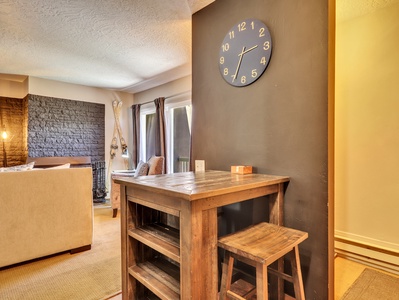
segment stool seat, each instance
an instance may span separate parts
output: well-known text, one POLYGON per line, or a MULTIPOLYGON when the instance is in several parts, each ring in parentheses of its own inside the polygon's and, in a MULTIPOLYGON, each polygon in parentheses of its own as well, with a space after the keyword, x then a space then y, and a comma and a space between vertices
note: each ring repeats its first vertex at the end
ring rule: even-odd
POLYGON ((294 284, 296 299, 304 299, 304 293, 300 265, 298 245, 308 237, 308 233, 301 231, 269 223, 263 222, 235 233, 220 238, 218 242, 219 247, 226 250, 223 265, 220 294, 220 299, 246 299, 233 293, 230 289, 234 259, 239 260, 256 268, 256 289, 257 299, 268 299, 267 272, 267 266, 281 258, 286 254, 291 253, 292 276, 283 273, 282 271, 271 269, 269 271, 285 280, 290 281, 294 284))

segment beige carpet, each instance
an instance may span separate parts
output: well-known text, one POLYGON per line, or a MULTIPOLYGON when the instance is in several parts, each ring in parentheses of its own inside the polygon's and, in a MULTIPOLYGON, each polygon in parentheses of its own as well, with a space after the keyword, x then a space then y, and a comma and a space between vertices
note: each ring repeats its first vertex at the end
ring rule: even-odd
POLYGON ((64 300, 93 300, 106 299, 118 293, 121 289, 120 218, 112 218, 112 208, 99 205, 94 207, 94 238, 91 250, 71 255, 66 253, 6 269, 0 270, 0 299, 5 300, 47 300, 64 300))
POLYGON ((377 299, 392 300, 399 300, 399 278, 394 277, 371 269, 366 268, 356 280, 349 288, 343 296, 341 300, 373 300, 377 299))

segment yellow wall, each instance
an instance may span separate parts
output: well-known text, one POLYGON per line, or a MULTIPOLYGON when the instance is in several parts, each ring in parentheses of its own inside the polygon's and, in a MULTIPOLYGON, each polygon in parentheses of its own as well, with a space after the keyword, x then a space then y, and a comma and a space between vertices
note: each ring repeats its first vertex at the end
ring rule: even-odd
POLYGON ((339 237, 399 252, 398 216, 399 208, 399 52, 399 3, 367 15, 348 21, 337 23, 336 32, 336 75, 335 168, 335 234, 339 237))

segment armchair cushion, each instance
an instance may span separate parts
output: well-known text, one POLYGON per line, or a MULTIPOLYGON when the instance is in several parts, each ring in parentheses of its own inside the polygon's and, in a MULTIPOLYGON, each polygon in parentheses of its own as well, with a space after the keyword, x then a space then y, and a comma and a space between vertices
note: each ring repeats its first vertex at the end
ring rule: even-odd
POLYGON ((30 163, 22 165, 15 166, 9 167, 4 167, 0 168, 0 172, 6 172, 23 171, 32 170, 34 166, 35 163, 34 162, 30 162, 30 163))
POLYGON ((65 169, 70 168, 70 163, 67 163, 62 165, 46 168, 49 169, 65 169))
POLYGON ((153 156, 148 160, 149 168, 148 175, 152 175, 163 174, 164 172, 164 157, 162 156, 153 156))
POLYGON ((149 164, 142 161, 140 161, 136 169, 134 177, 143 176, 147 175, 148 173, 149 168, 149 164))

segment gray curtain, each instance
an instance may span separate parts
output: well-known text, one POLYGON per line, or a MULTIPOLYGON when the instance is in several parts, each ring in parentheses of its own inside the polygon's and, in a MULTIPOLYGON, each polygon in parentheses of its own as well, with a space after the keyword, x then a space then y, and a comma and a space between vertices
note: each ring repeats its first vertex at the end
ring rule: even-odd
POLYGON ((154 100, 154 101, 156 108, 156 122, 157 126, 155 132, 156 132, 155 145, 155 155, 164 157, 164 170, 167 170, 167 165, 166 160, 167 154, 166 147, 165 126, 166 128, 165 121, 165 113, 164 106, 165 98, 161 97, 154 100))
MULTIPOLYGON (((164 157, 164 170, 167 170, 166 167, 167 166, 166 161, 165 122, 164 106, 165 98, 161 97, 154 100, 156 111, 155 115, 147 115, 146 126, 147 126, 146 131, 147 134, 146 139, 146 155, 147 159, 154 155, 164 157)), ((141 105, 137 104, 132 106, 133 132, 133 141, 132 160, 136 167, 138 165, 140 157, 140 109, 141 105)))
POLYGON ((147 160, 151 158, 152 156, 156 155, 156 146, 157 134, 158 122, 156 116, 156 114, 149 114, 147 115, 146 116, 146 137, 145 142, 146 140, 146 156, 147 160))
POLYGON ((133 141, 132 158, 132 162, 134 166, 135 169, 137 165, 138 165, 140 156, 140 112, 141 104, 137 104, 132 106, 133 134, 133 141))

